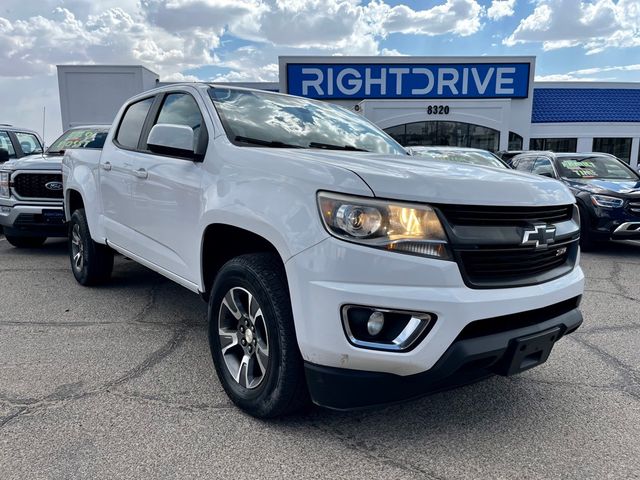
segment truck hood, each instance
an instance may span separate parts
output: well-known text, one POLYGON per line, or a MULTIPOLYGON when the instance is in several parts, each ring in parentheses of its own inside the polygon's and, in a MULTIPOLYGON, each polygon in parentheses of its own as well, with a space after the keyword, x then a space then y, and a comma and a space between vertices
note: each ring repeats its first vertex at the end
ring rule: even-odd
POLYGON ((539 206, 575 203, 574 196, 562 182, 541 176, 528 174, 509 169, 486 167, 442 161, 426 160, 411 156, 382 155, 357 152, 346 152, 280 149, 278 153, 320 162, 348 169, 360 177, 371 189, 376 197, 421 202, 476 205, 539 206))
POLYGON ((37 154, 25 156, 19 159, 13 159, 1 165, 4 169, 17 170, 62 170, 62 163, 63 155, 58 155, 37 154))

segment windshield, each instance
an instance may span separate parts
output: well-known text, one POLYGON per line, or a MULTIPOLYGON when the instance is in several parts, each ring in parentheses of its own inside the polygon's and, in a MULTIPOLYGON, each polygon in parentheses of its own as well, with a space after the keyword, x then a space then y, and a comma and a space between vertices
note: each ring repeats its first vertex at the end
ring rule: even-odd
POLYGON ((558 165, 561 177, 572 179, 600 179, 623 180, 630 180, 637 181, 640 177, 622 162, 614 157, 602 156, 590 156, 586 157, 562 157, 558 159, 558 165))
POLYGON ((406 151, 390 137, 364 118, 335 105, 299 97, 286 96, 263 92, 216 87, 209 89, 210 96, 220 117, 227 135, 232 142, 240 146, 282 148, 313 148, 335 150, 365 151, 384 154, 407 155, 406 151))
POLYGON ((108 133, 108 129, 84 128, 69 130, 57 139, 47 150, 47 154, 53 154, 64 153, 65 149, 84 148, 92 148, 101 149, 105 142, 108 133))
POLYGON ((417 148, 412 148, 413 155, 416 156, 426 157, 433 160, 448 161, 483 166, 488 166, 500 168, 508 168, 505 163, 504 163, 489 152, 475 151, 434 150, 432 149, 425 150, 417 148))

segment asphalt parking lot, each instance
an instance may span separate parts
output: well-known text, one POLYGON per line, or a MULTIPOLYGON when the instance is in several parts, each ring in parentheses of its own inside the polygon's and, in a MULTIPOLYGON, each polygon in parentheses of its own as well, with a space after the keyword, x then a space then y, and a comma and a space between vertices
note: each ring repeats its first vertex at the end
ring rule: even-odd
POLYGON ((516 377, 495 379, 407 403, 377 410, 343 413, 314 409, 304 415, 268 422, 256 420, 238 411, 229 402, 213 372, 205 332, 206 307, 199 297, 122 257, 117 258, 114 278, 109 286, 88 289, 78 286, 69 271, 65 241, 50 241, 39 250, 15 250, 0 235, 0 477, 4 480, 50 478, 402 478, 456 479, 463 478, 640 478, 640 245, 616 243, 597 253, 583 255, 582 263, 588 280, 582 307, 586 322, 578 332, 558 343, 547 364, 516 377))

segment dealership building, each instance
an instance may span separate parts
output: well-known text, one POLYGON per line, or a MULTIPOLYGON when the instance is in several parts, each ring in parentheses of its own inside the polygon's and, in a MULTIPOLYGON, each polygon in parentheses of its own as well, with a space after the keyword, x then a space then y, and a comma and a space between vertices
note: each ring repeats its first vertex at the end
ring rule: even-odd
MULTIPOLYGON (((445 145, 475 147, 493 151, 530 149, 575 152, 599 151, 613 154, 635 167, 640 158, 640 83, 582 82, 534 82, 535 57, 352 57, 284 56, 279 58, 279 82, 241 83, 237 85, 281 92, 337 103, 366 117, 404 145, 445 145)), ((142 66, 65 65, 57 67, 63 128, 80 125, 111 123, 122 102, 133 95, 165 83, 153 72, 142 66)))

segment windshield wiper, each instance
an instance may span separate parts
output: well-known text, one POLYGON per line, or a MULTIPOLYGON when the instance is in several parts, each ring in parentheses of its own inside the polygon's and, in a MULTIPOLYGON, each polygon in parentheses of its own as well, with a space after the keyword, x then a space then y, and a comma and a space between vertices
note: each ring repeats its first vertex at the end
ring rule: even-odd
POLYGON ((258 145, 275 148, 306 148, 300 145, 288 144, 280 141, 272 140, 272 141, 242 136, 236 136, 233 141, 239 142, 258 145))
POLYGON ((316 148, 334 150, 358 151, 368 152, 368 150, 363 149, 350 145, 338 145, 328 144, 316 142, 309 142, 309 148, 316 148))

